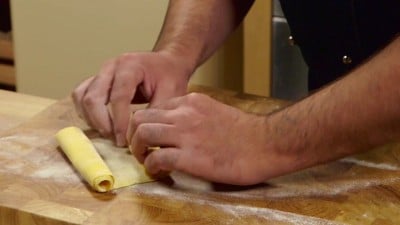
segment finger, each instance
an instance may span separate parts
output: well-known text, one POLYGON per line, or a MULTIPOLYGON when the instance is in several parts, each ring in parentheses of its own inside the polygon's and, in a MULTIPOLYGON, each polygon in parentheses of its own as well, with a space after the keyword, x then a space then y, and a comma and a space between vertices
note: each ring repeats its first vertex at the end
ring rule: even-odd
POLYGON ((135 95, 138 86, 142 82, 144 74, 139 69, 135 74, 135 69, 129 70, 125 70, 121 68, 116 71, 115 78, 113 84, 112 91, 110 95, 110 110, 112 118, 113 131, 115 136, 117 146, 122 146, 126 145, 126 131, 127 131, 130 113, 130 106, 131 102, 135 95))
POLYGON ((162 148, 162 149, 155 151, 148 155, 144 162, 144 165, 148 173, 153 174, 157 174, 164 171, 170 171, 177 170, 177 163, 182 156, 182 150, 175 148, 162 148))
POLYGON ((86 92, 88 88, 88 87, 93 80, 94 78, 94 76, 92 76, 86 79, 76 87, 72 93, 72 99, 77 113, 79 117, 85 120, 91 126, 90 118, 87 116, 82 107, 83 107, 83 97, 86 92))
POLYGON ((82 108, 85 113, 90 119, 92 123, 92 127, 96 129, 104 136, 109 136, 112 132, 111 119, 108 110, 107 105, 109 98, 109 93, 112 86, 113 79, 115 67, 115 61, 113 60, 105 64, 98 75, 93 80, 89 85, 85 94, 83 98, 83 106, 82 108))
POLYGON ((145 123, 147 124, 142 124, 138 127, 131 140, 131 150, 139 162, 143 163, 148 153, 148 148, 156 146, 165 147, 175 147, 179 145, 180 135, 176 131, 175 127, 172 125, 165 124, 145 123))
POLYGON ((116 145, 121 147, 126 145, 127 143, 126 136, 126 132, 128 127, 130 111, 129 108, 129 103, 125 102, 126 103, 119 101, 117 102, 110 102, 110 106, 109 110, 112 122, 112 128, 115 141, 116 145))
POLYGON ((172 119, 173 114, 168 110, 150 109, 147 109, 143 110, 138 110, 135 112, 130 114, 129 124, 127 132, 127 136, 128 144, 130 144, 131 139, 137 128, 140 124, 150 123, 171 124, 173 123, 173 117, 172 119))
POLYGON ((133 122, 134 124, 133 119, 134 112, 132 113, 130 113, 129 122, 126 134, 127 145, 128 145, 130 150, 132 151, 131 148, 131 140, 135 130, 136 130, 136 125, 135 127, 131 127, 133 126, 132 124, 133 122))
POLYGON ((179 148, 169 147, 171 148, 162 148, 158 150, 151 152, 146 158, 144 162, 144 166, 150 174, 157 174, 164 171, 179 171, 196 176, 196 177, 201 178, 212 181, 223 181, 228 183, 232 183, 236 182, 231 180, 220 170, 216 170, 211 161, 206 157, 197 155, 193 155, 193 153, 179 148))

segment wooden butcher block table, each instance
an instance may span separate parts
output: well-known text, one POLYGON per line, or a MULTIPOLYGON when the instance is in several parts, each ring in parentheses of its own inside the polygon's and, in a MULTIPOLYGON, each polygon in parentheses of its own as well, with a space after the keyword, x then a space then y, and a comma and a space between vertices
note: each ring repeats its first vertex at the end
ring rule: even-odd
MULTIPOLYGON (((215 185, 214 191, 202 192, 180 190, 167 182, 153 182, 124 188, 105 194, 93 192, 81 179, 57 146, 53 136, 57 130, 70 125, 86 126, 76 116, 70 99, 59 101, 48 107, 53 101, 4 91, 0 91, 0 181, 0 224, 35 224, 39 225, 68 224, 118 225, 139 224, 308 224, 400 224, 400 144, 391 144, 371 151, 365 154, 346 158, 341 160, 270 180, 264 184, 250 187, 242 187, 215 185), (46 110, 31 118, 41 107, 46 110)), ((220 100, 248 111, 260 113, 273 111, 286 104, 281 101, 237 94, 232 92, 199 87, 192 87, 197 91, 204 92, 220 100)))

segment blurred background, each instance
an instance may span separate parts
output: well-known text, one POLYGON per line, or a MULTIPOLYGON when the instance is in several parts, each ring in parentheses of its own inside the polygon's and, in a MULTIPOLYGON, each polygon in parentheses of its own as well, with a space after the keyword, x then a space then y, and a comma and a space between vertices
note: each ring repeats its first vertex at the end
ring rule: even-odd
MULTIPOLYGON (((144 51, 152 49, 161 27, 169 1, 149 0, 117 0, 113 1, 103 0, 90 1, 18 0, 0 0, 1 29, 0 34, 0 88, 40 96, 58 99, 67 96, 76 85, 86 77, 96 74, 104 61, 129 51, 144 51)), ((306 93, 306 68, 301 63, 301 56, 296 46, 288 40, 290 33, 283 15, 278 13, 279 3, 268 0, 257 0, 251 11, 244 22, 221 49, 209 60, 197 70, 191 82, 204 85, 265 96, 293 99, 299 98, 306 93), (279 92, 277 88, 288 91, 279 92), (283 68, 295 68, 289 71, 283 68)))

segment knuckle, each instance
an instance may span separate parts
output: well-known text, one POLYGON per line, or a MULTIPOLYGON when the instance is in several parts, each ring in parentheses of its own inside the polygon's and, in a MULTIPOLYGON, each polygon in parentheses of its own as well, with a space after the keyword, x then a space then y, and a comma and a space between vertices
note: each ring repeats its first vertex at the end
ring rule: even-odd
POLYGON ((137 140, 135 141, 142 142, 147 142, 145 141, 149 140, 149 136, 151 136, 151 131, 148 126, 144 124, 140 124, 137 128, 136 133, 137 140))
MULTIPOLYGON (((177 116, 181 117, 180 118, 180 121, 192 121, 193 115, 193 111, 185 110, 183 112, 183 110, 179 112, 178 111, 177 116)), ((189 125, 191 122, 187 123, 184 124, 189 125)))
POLYGON ((112 90, 110 94, 110 101, 114 101, 127 100, 131 97, 131 89, 135 87, 131 87, 131 84, 130 79, 127 74, 118 74, 115 76, 115 80, 114 83, 112 87, 112 90))
POLYGON ((128 59, 132 58, 133 54, 129 53, 122 53, 120 56, 120 58, 121 60, 128 59))
POLYGON ((191 92, 193 93, 189 93, 187 96, 187 99, 190 100, 194 100, 198 98, 201 94, 195 92, 191 92))
POLYGON ((132 116, 131 121, 131 126, 132 124, 135 128, 136 127, 140 124, 142 123, 144 115, 143 116, 144 112, 143 110, 139 110, 135 112, 132 116))
POLYGON ((125 129, 123 127, 114 125, 113 130, 114 133, 117 134, 124 134, 125 133, 125 129))
POLYGON ((105 74, 107 75, 111 75, 106 71, 108 71, 110 67, 114 66, 116 63, 116 59, 109 59, 104 62, 103 63, 100 68, 99 75, 105 74))
POLYGON ((135 57, 136 59, 135 54, 129 53, 125 53, 121 54, 118 58, 118 63, 125 63, 135 59, 135 57))
POLYGON ((159 140, 162 135, 162 130, 161 128, 156 126, 152 126, 148 124, 140 124, 137 129, 137 134, 138 140, 144 142, 144 143, 148 143, 154 141, 159 140))
POLYGON ((116 62, 115 58, 110 59, 106 60, 102 65, 102 68, 104 68, 114 64, 116 62))
POLYGON ((83 99, 83 104, 87 107, 92 107, 97 104, 97 98, 92 95, 88 94, 84 96, 83 99))
POLYGON ((79 102, 80 100, 81 93, 78 89, 74 89, 72 93, 72 98, 75 102, 79 102))
POLYGON ((189 93, 186 97, 186 103, 193 106, 199 105, 197 104, 202 101, 205 97, 203 94, 197 93, 189 93))

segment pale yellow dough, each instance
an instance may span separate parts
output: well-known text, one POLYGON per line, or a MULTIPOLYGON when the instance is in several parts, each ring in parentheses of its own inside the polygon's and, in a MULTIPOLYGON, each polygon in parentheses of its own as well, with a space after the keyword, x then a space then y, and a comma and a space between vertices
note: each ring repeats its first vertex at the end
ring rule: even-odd
POLYGON ((144 168, 133 156, 129 154, 127 149, 114 147, 112 143, 103 139, 97 139, 89 140, 83 132, 78 127, 68 127, 61 130, 56 134, 56 138, 62 149, 73 165, 82 176, 90 185, 94 189, 99 192, 105 192, 114 189, 127 186, 134 184, 148 182, 154 180, 148 176, 144 168))

